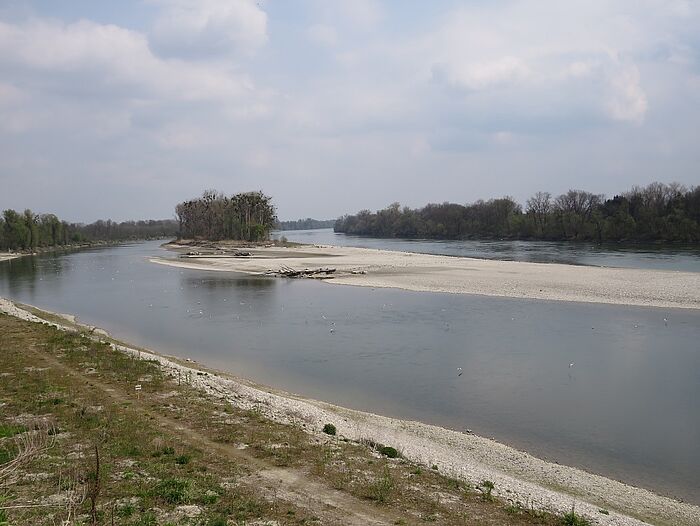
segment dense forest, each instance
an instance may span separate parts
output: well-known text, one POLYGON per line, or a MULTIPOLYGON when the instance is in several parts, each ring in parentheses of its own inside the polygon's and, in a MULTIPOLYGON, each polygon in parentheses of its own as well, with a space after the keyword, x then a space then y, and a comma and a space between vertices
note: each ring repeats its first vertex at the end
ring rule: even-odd
POLYGON ((176 215, 179 226, 179 237, 192 239, 199 238, 214 240, 230 239, 234 240, 257 241, 267 239, 271 230, 275 227, 277 220, 275 208, 269 197, 260 192, 239 193, 228 197, 213 190, 208 190, 203 193, 202 197, 194 199, 176 205, 176 215))
POLYGON ((654 241, 695 243, 700 242, 700 187, 688 188, 676 183, 669 184, 653 183, 645 187, 635 187, 628 192, 607 199, 602 195, 573 189, 555 198, 548 192, 539 192, 528 199, 524 208, 510 197, 506 197, 464 205, 449 203, 431 204, 419 209, 402 208, 397 202, 375 213, 365 210, 338 219, 334 227, 335 231, 349 234, 378 237, 453 239, 494 238, 552 240, 611 241, 654 241))
POLYGON ((100 220, 90 224, 70 223, 61 220, 53 214, 36 214, 28 209, 21 213, 9 209, 4 211, 0 220, 0 250, 24 251, 47 247, 56 247, 100 241, 120 241, 175 236, 178 224, 173 220, 128 221, 119 223, 108 220, 100 220))
POLYGON ((318 220, 310 218, 302 219, 288 221, 279 221, 276 226, 276 229, 284 231, 293 230, 307 230, 316 229, 333 228, 335 224, 335 220, 318 220))

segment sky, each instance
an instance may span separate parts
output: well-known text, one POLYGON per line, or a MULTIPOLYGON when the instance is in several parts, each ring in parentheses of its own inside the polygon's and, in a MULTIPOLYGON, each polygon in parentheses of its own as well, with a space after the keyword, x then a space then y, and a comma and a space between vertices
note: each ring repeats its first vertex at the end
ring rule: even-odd
POLYGON ((677 0, 540 0, 536 1, 308 0, 0 0, 0 207, 50 212, 70 221, 116 220, 173 217, 175 204, 212 188, 228 194, 259 189, 273 197, 280 219, 333 218, 362 209, 376 210, 397 201, 411 207, 446 201, 461 203, 509 195, 522 203, 538 190, 557 195, 573 188, 611 195, 655 181, 698 185, 700 171, 700 2, 677 0))

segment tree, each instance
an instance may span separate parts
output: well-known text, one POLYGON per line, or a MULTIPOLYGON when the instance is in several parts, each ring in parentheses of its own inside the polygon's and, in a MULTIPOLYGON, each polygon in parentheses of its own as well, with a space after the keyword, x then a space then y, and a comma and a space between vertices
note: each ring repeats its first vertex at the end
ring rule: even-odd
POLYGON ((552 210, 551 194, 548 192, 541 192, 541 191, 534 194, 526 203, 526 213, 532 217, 537 232, 541 237, 544 233, 548 218, 552 210))
POLYGON ((606 200, 604 196, 580 190, 570 190, 554 199, 549 192, 538 192, 527 200, 525 216, 519 204, 509 197, 485 201, 481 200, 465 205, 451 203, 429 204, 420 209, 400 208, 397 203, 375 213, 365 210, 339 218, 334 225, 335 232, 382 237, 418 237, 444 239, 499 238, 606 241, 634 240, 639 241, 655 240, 692 243, 700 241, 700 188, 687 189, 679 184, 653 183, 643 188, 635 187, 628 193, 606 200))
POLYGON ((270 198, 261 192, 251 192, 235 194, 229 198, 224 195, 213 190, 209 190, 204 192, 201 198, 186 201, 177 205, 175 211, 179 227, 179 237, 200 238, 215 240, 222 239, 232 239, 250 241, 259 241, 268 238, 277 221, 275 209, 270 198))

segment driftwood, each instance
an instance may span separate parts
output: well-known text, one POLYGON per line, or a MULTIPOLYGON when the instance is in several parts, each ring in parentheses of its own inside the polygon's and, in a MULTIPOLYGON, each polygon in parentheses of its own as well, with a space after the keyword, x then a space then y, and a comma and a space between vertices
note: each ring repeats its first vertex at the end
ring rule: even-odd
POLYGON ((336 272, 336 268, 325 268, 309 269, 297 270, 287 266, 283 266, 278 270, 271 270, 266 271, 266 275, 283 277, 294 278, 307 278, 326 279, 332 274, 336 272))
POLYGON ((180 256, 182 258, 192 259, 203 258, 214 258, 218 259, 229 258, 233 258, 250 257, 252 253, 244 251, 237 251, 229 253, 225 252, 213 253, 202 253, 194 251, 180 256))

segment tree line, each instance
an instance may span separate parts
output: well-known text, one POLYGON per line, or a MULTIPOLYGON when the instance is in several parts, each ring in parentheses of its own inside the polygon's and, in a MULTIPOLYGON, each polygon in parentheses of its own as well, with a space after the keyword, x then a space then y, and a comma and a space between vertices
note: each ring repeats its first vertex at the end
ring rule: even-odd
POLYGON ((464 205, 451 203, 431 204, 419 209, 402 208, 398 202, 374 213, 367 210, 339 218, 334 225, 334 231, 348 234, 377 237, 452 239, 500 238, 513 239, 636 242, 653 241, 695 243, 700 242, 700 187, 687 188, 677 183, 665 184, 656 182, 644 187, 635 186, 628 192, 606 199, 604 195, 578 190, 571 190, 554 198, 549 192, 538 192, 528 199, 524 208, 511 197, 479 201, 464 205))
POLYGON ((116 222, 109 220, 99 220, 90 224, 72 223, 61 220, 54 214, 37 214, 27 209, 22 213, 9 209, 4 211, 0 220, 0 250, 19 251, 36 250, 37 248, 58 247, 100 241, 122 241, 175 236, 178 224, 173 220, 151 220, 116 222))
POLYGON ((270 232, 275 226, 277 222, 276 210, 270 197, 259 191, 234 194, 229 197, 214 190, 208 190, 203 193, 202 197, 183 202, 177 205, 175 210, 178 223, 178 237, 191 239, 200 238, 211 240, 219 240, 226 239, 250 241, 260 241, 268 238, 270 232))
POLYGON ((277 230, 285 231, 292 230, 307 230, 316 229, 333 228, 336 220, 332 219, 328 220, 318 220, 310 218, 302 219, 286 221, 279 221, 276 226, 277 230))

